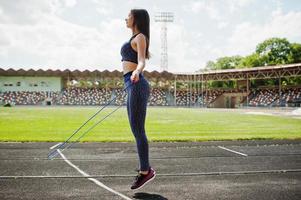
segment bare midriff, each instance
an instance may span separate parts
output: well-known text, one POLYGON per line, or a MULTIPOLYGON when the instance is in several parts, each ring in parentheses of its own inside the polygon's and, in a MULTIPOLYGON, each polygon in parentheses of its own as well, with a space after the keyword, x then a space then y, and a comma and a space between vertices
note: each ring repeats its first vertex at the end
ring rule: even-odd
POLYGON ((125 74, 131 71, 133 71, 137 68, 137 64, 129 61, 124 61, 122 62, 123 70, 123 74, 125 74))

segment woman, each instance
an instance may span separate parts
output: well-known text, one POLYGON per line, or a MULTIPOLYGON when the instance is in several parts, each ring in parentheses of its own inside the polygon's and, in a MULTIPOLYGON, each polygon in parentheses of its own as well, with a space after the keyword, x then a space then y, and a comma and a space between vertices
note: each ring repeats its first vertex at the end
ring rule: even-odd
POLYGON ((126 22, 127 27, 132 30, 132 36, 129 41, 124 44, 121 49, 122 62, 125 86, 127 89, 127 111, 131 129, 135 137, 139 159, 140 165, 139 171, 130 189, 139 189, 147 183, 154 179, 156 174, 153 168, 150 167, 149 160, 149 153, 148 142, 144 127, 146 114, 147 103, 150 93, 150 89, 148 81, 144 77, 142 73, 145 66, 145 59, 149 59, 149 16, 147 11, 143 9, 132 9, 128 15, 126 22))

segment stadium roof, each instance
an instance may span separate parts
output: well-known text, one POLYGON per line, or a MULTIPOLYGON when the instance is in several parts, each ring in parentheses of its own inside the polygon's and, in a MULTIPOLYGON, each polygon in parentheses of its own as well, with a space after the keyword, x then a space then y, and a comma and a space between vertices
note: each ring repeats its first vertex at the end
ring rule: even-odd
MULTIPOLYGON (((150 72, 146 71, 143 72, 144 76, 150 79, 156 79, 175 80, 173 79, 182 80, 187 80, 187 76, 198 76, 202 75, 202 80, 237 80, 254 79, 275 78, 293 76, 301 76, 301 63, 296 63, 294 64, 284 65, 270 66, 266 66, 250 68, 237 69, 215 70, 203 71, 191 73, 172 73, 165 71, 161 72, 155 71, 150 72)), ((52 69, 44 70, 40 69, 36 70, 32 69, 26 70, 22 69, 15 69, 11 68, 7 69, 0 68, 0 76, 59 76, 65 79, 70 78, 98 78, 121 78, 123 74, 122 72, 117 70, 111 71, 106 70, 102 71, 96 70, 92 71, 88 70, 79 71, 81 70, 71 70, 67 69, 63 70, 50 70, 52 69)))
MULTIPOLYGON (((96 70, 91 71, 89 70, 82 70, 84 71, 76 70, 68 70, 70 69, 62 70, 50 70, 52 69, 45 70, 41 69, 35 70, 31 69, 27 70, 21 69, 16 69, 10 68, 6 70, 2 68, 0 68, 0 76, 58 76, 66 78, 68 77, 70 78, 74 77, 78 78, 95 77, 100 77, 113 78, 122 77, 123 73, 120 71, 116 70, 112 71, 106 70, 102 71, 96 70)), ((148 71, 144 71, 143 74, 147 77, 156 78, 160 77, 161 78, 171 79, 174 75, 173 74, 166 71, 161 72, 155 71, 150 72, 148 71)))
POLYGON ((272 70, 283 69, 296 68, 296 66, 301 66, 301 63, 295 63, 293 64, 281 65, 267 66, 263 66, 250 68, 246 68, 236 69, 238 68, 233 69, 215 70, 202 70, 198 72, 193 73, 189 72, 180 72, 174 74, 181 75, 187 75, 204 74, 223 73, 240 72, 246 72, 263 71, 267 71, 272 70))
POLYGON ((197 76, 196 79, 203 81, 217 80, 218 81, 238 80, 257 79, 271 79, 284 77, 301 76, 301 63, 296 63, 294 64, 285 65, 269 66, 258 67, 250 68, 237 69, 215 70, 203 71, 195 73, 179 73, 175 74, 177 80, 190 80, 189 76, 197 76))

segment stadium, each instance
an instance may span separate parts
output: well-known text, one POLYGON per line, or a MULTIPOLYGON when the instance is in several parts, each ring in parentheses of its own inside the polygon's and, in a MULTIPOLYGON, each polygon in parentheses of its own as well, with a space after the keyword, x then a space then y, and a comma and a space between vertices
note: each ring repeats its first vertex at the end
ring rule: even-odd
POLYGON ((243 200, 301 200, 301 99, 301 5, 291 0, 268 0, 264 2, 257 0, 208 1, 204 0, 170 1, 42 0, 15 1, 3 0, 0 4, 0 194, 0 200, 31 199, 59 200, 63 199, 140 200, 243 200))
POLYGON ((276 180, 278 186, 285 184, 290 187, 269 194, 271 198, 277 198, 285 193, 291 199, 297 199, 298 184, 300 171, 300 146, 301 114, 300 110, 301 86, 280 84, 271 86, 260 85, 256 87, 255 80, 273 80, 281 81, 301 77, 301 63, 241 69, 212 70, 195 73, 186 73, 152 72, 144 71, 145 76, 151 84, 151 95, 148 102, 149 112, 146 124, 152 153, 151 158, 159 173, 157 177, 157 185, 151 185, 139 192, 133 193, 127 189, 127 184, 133 175, 128 173, 125 166, 135 167, 135 148, 126 117, 126 94, 123 90, 122 72, 116 71, 42 70, 0 69, 1 101, 4 107, 0 108, 1 126, 1 168, 4 172, 0 179, 1 190, 0 195, 2 199, 19 198, 21 194, 27 199, 44 197, 45 191, 50 199, 73 198, 86 199, 86 191, 91 192, 87 197, 99 196, 103 199, 111 199, 118 196, 122 199, 187 199, 195 199, 230 195, 235 200, 236 192, 231 189, 217 190, 215 195, 210 193, 212 186, 225 188, 223 178, 232 183, 238 182, 242 185, 237 199, 249 196, 240 192, 250 187, 245 180, 256 184, 253 188, 259 198, 264 195, 260 188, 269 191, 274 190, 276 180), (82 138, 76 138, 69 141, 72 146, 60 157, 51 162, 45 158, 47 153, 58 146, 92 114, 111 100, 110 106, 104 112, 106 114, 121 106, 120 110, 112 115, 82 138), (186 184, 195 183, 183 194, 165 189, 183 187, 181 180, 186 184), (222 82, 235 82, 235 88, 212 87, 213 81, 222 82), (91 188, 91 184, 81 181, 86 177, 102 188, 100 189, 91 188), (61 189, 51 186, 54 182, 60 187, 68 187, 69 192, 63 193, 61 189), (64 161, 76 169, 71 173, 64 161), (11 189, 25 187, 21 185, 32 185, 25 189, 11 189), (99 173, 100 165, 105 172, 99 173), (93 168, 88 163, 97 163, 93 168), (74 174, 78 170, 83 176, 74 174), (23 144, 14 142, 28 142, 23 144))
MULTIPOLYGON (((152 89, 148 105, 153 106, 171 106, 190 107, 213 108, 232 108, 255 107, 300 107, 301 97, 301 85, 282 85, 282 80, 301 76, 301 64, 291 64, 287 65, 270 66, 242 69, 218 70, 207 71, 200 73, 181 73, 175 74, 164 71, 160 73, 156 71, 151 72, 145 71, 144 74, 151 83, 152 89), (218 88, 208 87, 208 83, 213 81, 226 82, 235 81, 235 88, 218 88), (262 79, 270 80, 277 79, 278 85, 270 86, 258 85, 255 87, 251 85, 251 80, 264 80, 262 79)), ((122 73, 116 70, 111 72, 107 70, 103 71, 91 71, 87 70, 81 71, 77 70, 71 71, 67 69, 63 71, 41 70, 7 69, 9 70, 0 69, 1 82, 0 95, 0 99, 4 105, 10 104, 15 105, 87 105, 92 106, 99 105, 103 105, 114 96, 119 96, 111 105, 116 105, 125 104, 124 95, 121 94, 123 90, 122 73)))

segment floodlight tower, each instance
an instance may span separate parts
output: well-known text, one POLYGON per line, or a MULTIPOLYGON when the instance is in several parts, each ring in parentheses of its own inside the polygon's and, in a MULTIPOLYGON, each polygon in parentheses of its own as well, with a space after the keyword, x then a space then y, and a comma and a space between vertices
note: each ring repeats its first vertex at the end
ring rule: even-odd
POLYGON ((168 71, 168 61, 167 42, 167 23, 169 22, 173 22, 174 18, 174 17, 173 13, 169 12, 160 12, 155 14, 155 22, 161 22, 161 62, 160 67, 161 71, 168 71))

